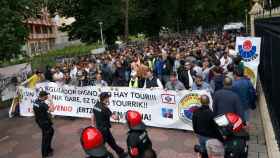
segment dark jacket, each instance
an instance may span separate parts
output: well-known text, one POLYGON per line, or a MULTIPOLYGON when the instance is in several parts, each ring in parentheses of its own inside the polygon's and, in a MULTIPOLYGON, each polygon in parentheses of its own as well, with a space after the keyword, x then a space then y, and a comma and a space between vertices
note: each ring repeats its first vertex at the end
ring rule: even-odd
POLYGON ((203 106, 194 111, 192 118, 194 133, 195 133, 202 136, 219 139, 220 140, 222 140, 222 137, 215 122, 214 121, 215 114, 206 106, 203 106))
POLYGON ((95 118, 96 122, 96 126, 99 130, 104 131, 102 130, 107 130, 112 127, 111 126, 110 118, 112 114, 111 110, 107 107, 102 106, 101 103, 102 102, 97 102, 94 108, 93 107, 93 111, 95 118))
POLYGON ((52 120, 51 122, 50 114, 48 112, 49 108, 47 104, 43 101, 39 99, 36 99, 34 104, 33 105, 33 109, 35 116, 35 120, 36 122, 40 127, 52 125, 52 120))
POLYGON ((162 75, 166 75, 169 76, 173 70, 174 60, 173 58, 169 57, 167 57, 167 59, 163 61, 164 65, 163 64, 162 75))
POLYGON ((128 133, 127 142, 128 152, 131 158, 141 158, 143 157, 146 150, 151 149, 152 149, 152 143, 150 139, 146 130, 134 130, 130 129, 128 133), (137 148, 139 152, 139 155, 135 157, 136 156, 132 156, 130 151, 131 151, 132 148, 137 148))
POLYGON ((127 84, 125 80, 125 68, 123 67, 119 67, 121 68, 117 68, 114 74, 113 79, 113 86, 127 86, 127 84))
POLYGON ((151 79, 146 79, 144 83, 144 85, 146 81, 146 87, 145 88, 159 87, 157 83, 157 79, 159 78, 154 77, 150 80, 151 79))
MULTIPOLYGON (((178 78, 184 85, 186 89, 190 89, 191 87, 189 85, 189 80, 188 71, 186 69, 180 68, 179 67, 178 74, 178 78)), ((191 70, 190 71, 191 76, 195 76, 195 72, 191 70)))
POLYGON ((228 88, 224 88, 215 92, 213 99, 213 111, 216 117, 218 115, 227 113, 232 112, 239 115, 244 121, 244 113, 240 99, 238 95, 232 91, 233 90, 228 88))

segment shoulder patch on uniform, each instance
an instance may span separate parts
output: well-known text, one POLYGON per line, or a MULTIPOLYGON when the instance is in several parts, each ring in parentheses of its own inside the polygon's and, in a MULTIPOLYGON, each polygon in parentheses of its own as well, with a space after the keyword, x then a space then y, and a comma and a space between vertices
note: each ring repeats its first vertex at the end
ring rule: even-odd
POLYGON ((36 103, 33 104, 34 107, 38 107, 38 109, 40 105, 36 103))
POLYGON ((94 105, 93 109, 99 112, 103 111, 99 108, 95 106, 94 105))

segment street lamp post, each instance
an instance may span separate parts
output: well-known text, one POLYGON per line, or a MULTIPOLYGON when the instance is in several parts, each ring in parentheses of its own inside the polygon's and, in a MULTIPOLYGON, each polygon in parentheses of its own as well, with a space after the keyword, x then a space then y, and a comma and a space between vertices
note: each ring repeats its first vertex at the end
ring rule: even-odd
POLYGON ((100 28, 101 40, 103 47, 104 45, 104 41, 103 37, 102 26, 103 22, 99 22, 100 28))
POLYGON ((246 26, 245 30, 246 28, 246 33, 248 33, 248 9, 246 7, 245 12, 245 21, 246 19, 245 26, 246 24, 245 28, 246 26))

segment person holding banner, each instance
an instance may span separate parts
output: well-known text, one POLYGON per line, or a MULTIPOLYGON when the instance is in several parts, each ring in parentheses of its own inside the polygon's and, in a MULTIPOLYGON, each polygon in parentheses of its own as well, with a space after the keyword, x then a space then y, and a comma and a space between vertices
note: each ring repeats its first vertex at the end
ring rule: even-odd
POLYGON ((54 133, 54 130, 52 126, 52 123, 49 112, 50 112, 49 106, 45 102, 48 98, 49 93, 45 92, 46 91, 41 91, 38 98, 33 105, 33 109, 35 116, 35 120, 39 127, 41 128, 42 132, 42 143, 41 148, 42 156, 43 158, 52 156, 53 154, 53 149, 51 148, 51 144, 54 133))
POLYGON ((20 84, 22 86, 28 85, 28 88, 34 89, 37 83, 38 83, 44 80, 44 76, 42 71, 38 70, 37 70, 32 76, 25 81, 20 84))
POLYGON ((150 70, 146 72, 146 81, 145 79, 143 88, 155 88, 157 87, 163 89, 163 85, 159 78, 153 76, 153 74, 150 70))
POLYGON ((119 119, 118 116, 114 115, 108 107, 109 103, 110 94, 107 92, 102 92, 99 97, 100 97, 100 99, 95 105, 93 109, 92 122, 92 126, 95 126, 96 124, 97 129, 99 129, 102 134, 104 138, 104 141, 109 144, 110 147, 118 154, 119 158, 125 158, 127 155, 121 147, 117 145, 115 140, 110 130, 111 126, 110 120, 111 116, 114 120, 118 120, 119 119))

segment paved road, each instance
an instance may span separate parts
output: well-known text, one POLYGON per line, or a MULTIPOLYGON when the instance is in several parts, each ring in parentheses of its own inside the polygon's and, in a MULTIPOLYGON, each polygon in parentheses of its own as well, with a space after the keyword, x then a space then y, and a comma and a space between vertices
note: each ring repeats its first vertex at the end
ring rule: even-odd
MULTIPOLYGON (((15 118, 11 119, 5 118, 0 118, 0 158, 40 158, 40 150, 41 134, 39 129, 32 118, 15 118)), ((196 143, 196 139, 193 133, 179 130, 171 130, 156 128, 149 128, 148 130, 154 146, 159 158, 195 158, 195 154, 193 151, 193 147, 196 143)), ((57 118, 54 120, 55 134, 53 145, 55 149, 54 158, 84 158, 85 154, 81 148, 79 140, 79 135, 82 128, 87 126, 90 121, 86 119, 77 119, 73 120, 62 118, 57 118)), ((267 154, 261 121, 259 118, 259 112, 257 109, 253 114, 253 118, 251 130, 250 151, 250 158, 267 158, 267 154)), ((124 125, 114 124, 112 130, 113 134, 118 142, 122 147, 126 148, 126 143, 125 143, 127 127, 124 125)))
MULTIPOLYGON (((13 119, 2 119, 0 125, 1 132, 0 133, 0 158, 40 158, 40 147, 41 135, 40 131, 34 122, 33 118, 17 118, 13 119)), ((154 144, 155 149, 157 152, 160 158, 170 158, 174 157, 179 158, 194 158, 193 145, 197 142, 193 134, 189 132, 184 131, 160 129, 161 128, 148 128, 149 134, 154 144)), ((79 139, 79 135, 81 128, 85 127, 89 124, 89 120, 83 119, 70 120, 68 119, 57 118, 54 120, 55 124, 55 136, 53 145, 55 149, 54 158, 81 158, 85 157, 80 145, 79 139)), ((116 138, 117 142, 123 147, 126 148, 126 143, 125 143, 127 127, 124 125, 120 125, 114 124, 112 130, 113 134, 116 138)))

